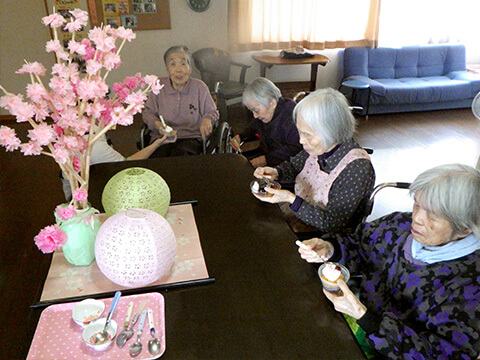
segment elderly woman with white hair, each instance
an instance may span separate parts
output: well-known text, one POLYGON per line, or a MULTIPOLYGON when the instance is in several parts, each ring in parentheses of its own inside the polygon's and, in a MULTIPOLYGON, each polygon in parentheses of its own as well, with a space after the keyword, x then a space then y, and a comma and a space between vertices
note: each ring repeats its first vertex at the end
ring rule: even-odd
POLYGON ((380 354, 389 359, 476 359, 480 351, 480 172, 466 165, 453 164, 439 166, 421 173, 409 187, 414 199, 413 213, 394 213, 359 227, 351 236, 331 235, 304 241, 310 250, 300 249, 301 257, 310 262, 320 262, 319 257, 342 263, 354 274, 364 274, 360 288, 351 290, 360 292, 358 299, 342 279, 337 281, 342 293, 330 293, 324 290, 325 295, 333 302, 335 309, 354 318, 364 334, 368 345, 375 350, 374 355, 380 354))
POLYGON ((164 53, 164 61, 168 76, 159 79, 164 86, 158 95, 151 93, 146 101, 143 113, 143 120, 151 131, 151 139, 152 143, 165 133, 165 127, 161 120, 164 119, 166 125, 176 131, 177 139, 172 143, 161 145, 150 157, 159 157, 193 155, 200 154, 203 150, 202 140, 206 139, 211 133, 215 124, 220 117, 207 85, 199 79, 190 78, 192 70, 192 59, 187 46, 172 46, 164 53))
POLYGON ((373 190, 375 179, 375 173, 369 157, 365 150, 359 146, 353 138, 356 123, 345 97, 337 90, 329 88, 314 91, 297 104, 294 110, 294 114, 303 150, 294 157, 274 167, 260 167, 255 170, 254 176, 258 178, 265 177, 287 183, 295 183, 295 193, 266 187, 271 196, 256 195, 260 200, 272 203, 290 203, 289 207, 298 219, 318 229, 321 233, 349 231, 354 229, 361 221, 364 215, 366 204, 373 190))
POLYGON ((293 100, 282 97, 281 91, 273 82, 263 77, 259 77, 250 82, 244 91, 242 97, 242 101, 245 107, 249 109, 252 113, 254 118, 246 128, 239 134, 232 138, 230 144, 236 150, 238 150, 242 142, 246 142, 260 140, 259 148, 243 153, 249 159, 254 168, 262 166, 275 166, 295 155, 303 149, 299 142, 299 135, 293 119, 293 110, 296 104, 293 100))

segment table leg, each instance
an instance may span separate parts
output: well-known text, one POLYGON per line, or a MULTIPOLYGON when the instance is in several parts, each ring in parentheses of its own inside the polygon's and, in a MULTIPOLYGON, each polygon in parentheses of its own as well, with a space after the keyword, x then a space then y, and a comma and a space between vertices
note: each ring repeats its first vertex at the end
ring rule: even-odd
POLYGON ((315 91, 316 89, 316 83, 318 68, 318 64, 311 64, 311 70, 310 87, 310 91, 315 91))
POLYGON ((266 71, 267 65, 262 63, 260 63, 260 76, 265 78, 266 76, 266 71))

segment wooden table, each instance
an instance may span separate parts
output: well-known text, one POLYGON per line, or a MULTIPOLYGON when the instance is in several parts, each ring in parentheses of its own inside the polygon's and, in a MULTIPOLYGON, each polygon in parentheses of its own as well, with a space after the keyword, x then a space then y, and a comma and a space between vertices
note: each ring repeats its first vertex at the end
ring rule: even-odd
MULTIPOLYGON (((284 220, 277 206, 261 202, 250 193, 249 184, 252 179, 253 168, 243 156, 232 154, 218 154, 100 164, 92 166, 89 199, 93 206, 102 211, 101 196, 104 186, 113 175, 125 168, 137 166, 152 169, 162 176, 169 185, 173 201, 198 200, 193 209, 209 274, 216 279, 214 283, 164 291, 166 324, 166 351, 161 359, 365 359, 342 315, 334 310, 331 304, 325 297, 315 267, 300 258, 294 243, 296 239, 284 220)), ((45 204, 38 202, 31 212, 39 215, 30 223, 19 221, 8 231, 0 216, 2 243, 10 244, 25 238, 24 246, 8 256, 17 262, 8 261, 8 269, 3 267, 2 306, 0 313, 2 344, 0 348, 0 358, 17 359, 26 357, 41 310, 29 308, 28 304, 37 301, 48 269, 49 257, 40 253, 32 244, 32 239, 39 229, 53 221, 54 204, 58 203, 57 194, 40 182, 29 183, 32 196, 44 192, 45 204)), ((10 201, 8 210, 18 218, 26 201, 10 201)), ((35 181, 42 175, 31 174, 35 181)))
POLYGON ((266 69, 274 66, 275 65, 297 65, 310 64, 311 66, 310 87, 310 91, 316 91, 316 82, 318 69, 318 65, 324 66, 330 61, 328 57, 320 54, 315 54, 313 57, 300 59, 286 59, 279 56, 274 56, 264 55, 260 53, 252 54, 252 58, 260 63, 260 77, 266 77, 266 69))

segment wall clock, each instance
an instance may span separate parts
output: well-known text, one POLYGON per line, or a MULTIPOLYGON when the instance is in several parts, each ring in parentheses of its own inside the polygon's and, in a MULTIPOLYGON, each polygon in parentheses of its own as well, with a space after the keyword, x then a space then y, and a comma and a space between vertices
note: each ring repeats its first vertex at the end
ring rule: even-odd
POLYGON ((210 5, 211 0, 187 0, 187 2, 191 9, 197 12, 202 12, 206 10, 207 10, 210 5))

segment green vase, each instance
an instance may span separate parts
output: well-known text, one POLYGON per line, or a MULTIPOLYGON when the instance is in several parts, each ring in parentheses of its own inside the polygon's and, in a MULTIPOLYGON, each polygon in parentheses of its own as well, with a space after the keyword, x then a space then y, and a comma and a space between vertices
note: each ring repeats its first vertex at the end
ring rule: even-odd
POLYGON ((60 228, 66 232, 67 236, 67 242, 62 247, 64 255, 67 261, 73 265, 78 266, 88 266, 95 260, 95 239, 100 227, 100 223, 96 215, 99 211, 89 206, 88 208, 76 211, 76 216, 67 220, 60 220, 57 216, 57 221, 60 228))

